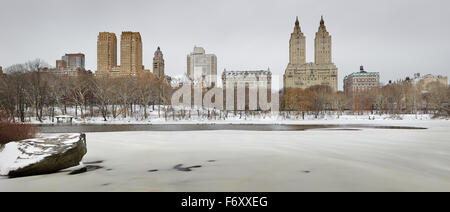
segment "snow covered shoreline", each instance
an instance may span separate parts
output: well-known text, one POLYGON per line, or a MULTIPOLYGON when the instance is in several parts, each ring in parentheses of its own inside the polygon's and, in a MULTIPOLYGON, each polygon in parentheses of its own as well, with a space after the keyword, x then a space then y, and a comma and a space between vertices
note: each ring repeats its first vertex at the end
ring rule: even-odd
MULTIPOLYGON (((151 124, 261 124, 259 123, 268 124, 291 124, 314 123, 334 123, 338 122, 349 123, 353 122, 358 123, 367 121, 378 122, 394 123, 397 121, 432 121, 436 120, 438 121, 449 120, 448 118, 444 119, 433 119, 433 114, 421 114, 381 115, 363 114, 365 115, 339 115, 335 114, 331 115, 319 115, 317 118, 313 115, 306 115, 303 120, 301 116, 293 116, 289 118, 286 118, 277 114, 264 116, 247 116, 239 117, 239 115, 220 119, 219 117, 207 119, 208 118, 201 118, 195 117, 183 119, 179 118, 174 120, 170 117, 166 118, 168 119, 155 117, 146 119, 132 118, 134 117, 110 119, 105 121, 100 117, 94 117, 92 118, 88 117, 83 119, 79 118, 74 119, 72 124, 77 125, 81 125, 85 124, 94 125, 96 124, 101 125, 130 124, 144 124, 142 125, 151 124)), ((32 119, 29 123, 39 125, 58 125, 55 123, 47 119, 42 122, 32 119)))
MULTIPOLYGON (((133 112, 125 117, 122 113, 116 114, 115 118, 110 114, 107 115, 106 120, 99 114, 96 107, 93 117, 86 113, 84 118, 79 117, 82 113, 78 107, 77 113, 74 108, 68 107, 65 114, 63 115, 61 109, 57 108, 55 116, 59 115, 64 116, 73 117, 72 124, 155 124, 188 123, 257 123, 261 122, 268 123, 278 123, 298 121, 323 121, 340 120, 344 121, 349 120, 399 120, 431 120, 434 116, 433 111, 419 111, 415 114, 388 114, 378 111, 366 111, 359 113, 348 111, 322 111, 318 113, 314 112, 276 111, 271 112, 251 111, 221 111, 204 108, 196 108, 189 110, 184 110, 184 108, 175 108, 174 112, 166 106, 162 106, 160 111, 159 106, 151 107, 147 107, 147 115, 144 114, 144 109, 138 105, 133 112)), ((41 121, 34 117, 32 111, 28 111, 28 115, 25 119, 26 123, 41 125, 49 125, 56 124, 57 119, 49 116, 43 116, 41 121)))

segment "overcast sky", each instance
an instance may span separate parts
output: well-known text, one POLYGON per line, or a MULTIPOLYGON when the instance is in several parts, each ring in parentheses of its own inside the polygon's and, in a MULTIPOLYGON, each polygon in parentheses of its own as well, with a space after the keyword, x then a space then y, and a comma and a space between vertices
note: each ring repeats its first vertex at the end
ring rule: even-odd
MULTIPOLYGON (((307 61, 314 62, 314 37, 319 25, 320 16, 324 15, 326 27, 332 36, 333 48, 333 60, 339 70, 339 88, 342 89, 342 80, 345 75, 359 70, 359 65, 364 65, 367 71, 376 71, 381 73, 381 81, 385 82, 410 76, 417 72, 450 75, 450 0, 374 0, 370 1, 358 0, 321 0, 317 1, 287 0, 268 1, 258 0, 160 0, 156 1, 148 0, 41 0, 37 1, 23 0, 0 0, 0 66, 5 67, 37 58, 41 58, 54 66, 56 60, 66 53, 83 52, 86 56, 87 69, 96 70, 96 45, 98 33, 102 31, 114 32, 118 36, 118 48, 120 45, 120 35, 122 31, 140 31, 143 41, 143 59, 145 67, 150 69, 154 52, 159 45, 164 54, 166 75, 178 75, 186 72, 186 57, 195 45, 204 47, 207 53, 217 54, 219 74, 224 70, 242 70, 269 69, 275 74, 283 75, 289 59, 289 38, 294 26, 295 16, 299 17, 301 29, 307 40, 307 61)), ((120 58, 118 49, 118 63, 120 58)))

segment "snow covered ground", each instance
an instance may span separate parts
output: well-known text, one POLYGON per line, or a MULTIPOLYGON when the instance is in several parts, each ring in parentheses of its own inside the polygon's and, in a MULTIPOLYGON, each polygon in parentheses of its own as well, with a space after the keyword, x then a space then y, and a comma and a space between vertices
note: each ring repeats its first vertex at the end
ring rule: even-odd
MULTIPOLYGON (((235 114, 229 111, 226 116, 224 111, 216 111, 205 109, 193 109, 190 111, 184 111, 184 118, 181 117, 182 112, 181 108, 177 108, 174 117, 170 109, 166 116, 164 111, 167 106, 161 106, 160 112, 157 105, 154 109, 151 105, 147 107, 147 119, 144 115, 144 108, 136 105, 131 117, 129 113, 125 118, 122 113, 115 118, 109 113, 106 122, 95 107, 96 116, 91 117, 88 115, 82 119, 80 116, 81 112, 79 106, 76 114, 74 107, 67 107, 67 115, 74 117, 73 124, 145 124, 198 123, 278 123, 284 123, 288 121, 328 121, 332 120, 337 121, 367 120, 371 119, 378 120, 429 120, 434 116, 431 114, 426 114, 419 112, 416 114, 404 114, 394 115, 386 114, 378 115, 376 111, 372 112, 368 111, 361 115, 348 111, 343 112, 331 111, 322 112, 317 117, 313 112, 307 113, 303 116, 300 114, 294 115, 294 112, 287 117, 283 114, 287 112, 273 112, 265 114, 260 112, 238 112, 235 114)), ((33 117, 34 112, 29 110, 24 121, 34 124, 56 124, 56 118, 52 118, 48 116, 44 116, 42 122, 33 117)), ((56 108, 56 115, 61 115, 61 109, 56 108)))
MULTIPOLYGON (((277 112, 270 114, 244 115, 237 114, 235 115, 230 113, 227 118, 221 118, 217 115, 207 119, 207 112, 205 112, 199 117, 196 112, 192 111, 191 118, 185 117, 186 118, 175 117, 175 119, 169 114, 166 118, 162 114, 160 118, 155 110, 146 118, 140 116, 132 117, 125 117, 120 116, 114 119, 110 116, 106 121, 101 117, 96 117, 74 118, 73 124, 155 124, 176 124, 209 123, 237 123, 256 124, 260 123, 271 124, 278 124, 294 122, 323 121, 329 122, 330 121, 344 122, 361 121, 383 121, 401 120, 410 121, 417 120, 421 121, 426 120, 432 120, 433 115, 429 114, 411 114, 389 115, 390 114, 374 115, 370 114, 358 115, 349 114, 339 115, 334 112, 317 116, 313 115, 314 114, 307 115, 303 118, 300 114, 296 116, 292 115, 287 118, 277 112)), ((27 118, 25 122, 36 124, 56 124, 56 119, 52 121, 49 117, 44 117, 43 122, 39 122, 36 118, 27 118)))
POLYGON ((450 191, 450 120, 370 120, 340 119, 336 120, 285 121, 282 123, 311 124, 374 124, 404 126, 426 127, 426 130, 379 129, 350 129, 346 130, 320 129, 301 131, 196 131, 87 133, 88 152, 83 161, 88 164, 92 162, 103 168, 76 175, 69 175, 65 172, 48 175, 11 179, 0 179, 0 191, 235 191, 450 191))

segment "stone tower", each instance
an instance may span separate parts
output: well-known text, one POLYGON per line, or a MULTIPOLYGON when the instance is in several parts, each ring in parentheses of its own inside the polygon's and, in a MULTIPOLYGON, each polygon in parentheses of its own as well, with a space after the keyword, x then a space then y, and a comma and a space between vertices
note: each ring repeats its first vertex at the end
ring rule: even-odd
POLYGON ((302 65, 306 63, 306 53, 305 55, 306 47, 305 37, 304 35, 301 31, 298 19, 298 17, 297 16, 295 24, 294 31, 291 35, 289 45, 289 50, 290 55, 289 64, 294 66, 298 65, 302 65))
POLYGON ((108 74, 111 69, 117 66, 117 41, 116 36, 114 33, 104 32, 100 32, 98 36, 97 47, 97 74, 108 74))
POLYGON ((135 75, 143 72, 142 40, 139 32, 122 32, 121 39, 121 53, 120 58, 121 56, 120 74, 125 75, 132 74, 130 75, 135 75))
POLYGON ((331 52, 332 52, 331 45, 332 47, 331 37, 327 31, 324 22, 323 17, 322 15, 319 28, 315 38, 315 63, 318 64, 330 64, 332 63, 332 59, 331 52))
POLYGON ((154 54, 153 63, 153 74, 156 76, 160 79, 161 79, 165 76, 164 69, 164 63, 163 54, 159 47, 158 47, 154 54))

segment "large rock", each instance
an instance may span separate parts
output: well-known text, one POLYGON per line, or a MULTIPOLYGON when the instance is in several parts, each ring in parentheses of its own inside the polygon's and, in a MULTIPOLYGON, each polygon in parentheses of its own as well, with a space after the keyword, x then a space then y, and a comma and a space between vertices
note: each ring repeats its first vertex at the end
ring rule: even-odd
POLYGON ((79 165, 83 157, 87 153, 86 142, 86 138, 85 134, 71 134, 67 135, 61 135, 50 137, 23 140, 18 142, 12 142, 5 145, 0 153, 0 175, 7 175, 10 177, 18 177, 43 174, 53 173, 58 171, 64 169, 79 165))

